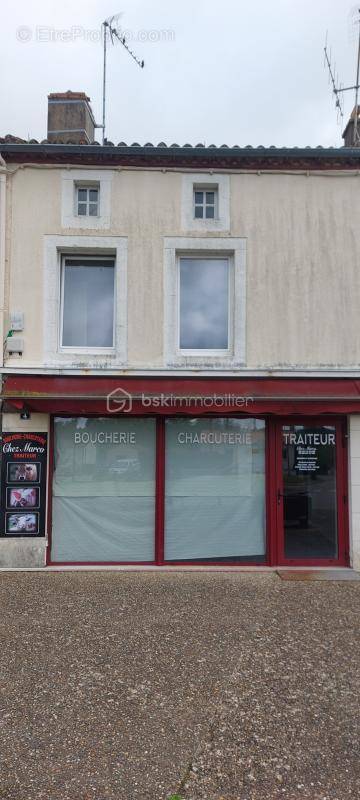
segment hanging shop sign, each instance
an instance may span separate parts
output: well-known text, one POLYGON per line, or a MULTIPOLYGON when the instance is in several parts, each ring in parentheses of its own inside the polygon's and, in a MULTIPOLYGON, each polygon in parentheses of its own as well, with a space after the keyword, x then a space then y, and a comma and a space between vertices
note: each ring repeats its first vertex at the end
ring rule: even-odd
POLYGON ((47 433, 5 433, 2 438, 1 455, 1 483, 0 536, 11 537, 24 536, 28 537, 45 536, 46 492, 47 470, 47 433))

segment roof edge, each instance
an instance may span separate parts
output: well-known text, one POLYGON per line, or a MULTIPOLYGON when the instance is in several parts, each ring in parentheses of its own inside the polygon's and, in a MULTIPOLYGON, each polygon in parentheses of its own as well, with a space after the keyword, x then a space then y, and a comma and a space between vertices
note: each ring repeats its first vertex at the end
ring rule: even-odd
POLYGON ((168 166, 196 166, 200 168, 226 167, 230 168, 234 167, 261 168, 287 165, 295 169, 334 168, 360 168, 360 148, 348 147, 330 148, 316 147, 294 148, 222 146, 218 147, 165 145, 155 146, 150 144, 142 146, 137 144, 129 145, 121 144, 117 146, 110 144, 105 145, 95 144, 64 144, 5 142, 0 140, 0 154, 9 162, 71 163, 116 164, 168 166))

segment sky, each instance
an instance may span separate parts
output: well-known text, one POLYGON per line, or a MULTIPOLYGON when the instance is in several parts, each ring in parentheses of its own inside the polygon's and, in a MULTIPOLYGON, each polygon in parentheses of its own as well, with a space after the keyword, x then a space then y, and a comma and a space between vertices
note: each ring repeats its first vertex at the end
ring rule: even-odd
POLYGON ((263 146, 338 146, 342 144, 341 133, 354 103, 353 91, 345 93, 344 125, 338 124, 334 101, 324 65, 324 47, 326 32, 339 78, 343 85, 353 85, 355 81, 358 33, 356 7, 343 0, 248 0, 182 0, 176 3, 169 0, 47 0, 19 0, 2 7, 0 37, 0 137, 10 132, 23 138, 46 138, 47 94, 58 91, 84 91, 90 96, 96 122, 102 122, 102 60, 101 22, 118 13, 117 25, 126 33, 128 44, 146 65, 141 70, 119 43, 108 48, 108 73, 106 135, 113 142, 217 144, 263 146))

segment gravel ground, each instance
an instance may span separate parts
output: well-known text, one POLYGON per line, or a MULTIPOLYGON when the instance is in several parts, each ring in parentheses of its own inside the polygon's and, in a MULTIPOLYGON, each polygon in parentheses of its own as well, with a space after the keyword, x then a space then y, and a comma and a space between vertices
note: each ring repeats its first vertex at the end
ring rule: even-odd
POLYGON ((0 578, 1 620, 0 799, 19 800, 164 800, 177 791, 186 800, 301 800, 354 800, 360 796, 359 732, 360 728, 360 582, 285 582, 274 574, 214 573, 146 573, 92 572, 45 573, 1 573, 0 578))

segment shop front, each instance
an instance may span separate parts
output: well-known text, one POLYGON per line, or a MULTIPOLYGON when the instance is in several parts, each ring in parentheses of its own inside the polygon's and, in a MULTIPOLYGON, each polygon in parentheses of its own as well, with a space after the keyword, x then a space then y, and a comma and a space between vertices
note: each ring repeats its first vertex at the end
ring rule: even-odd
MULTIPOLYGON (((47 564, 126 564, 349 565, 347 462, 347 413, 353 413, 358 399, 349 397, 349 384, 329 386, 337 382, 271 379, 154 379, 9 377, 4 394, 9 414, 27 409, 34 427, 37 414, 49 416, 49 447, 47 513, 47 564)), ((30 481, 21 482, 21 489, 32 487, 30 481)))

